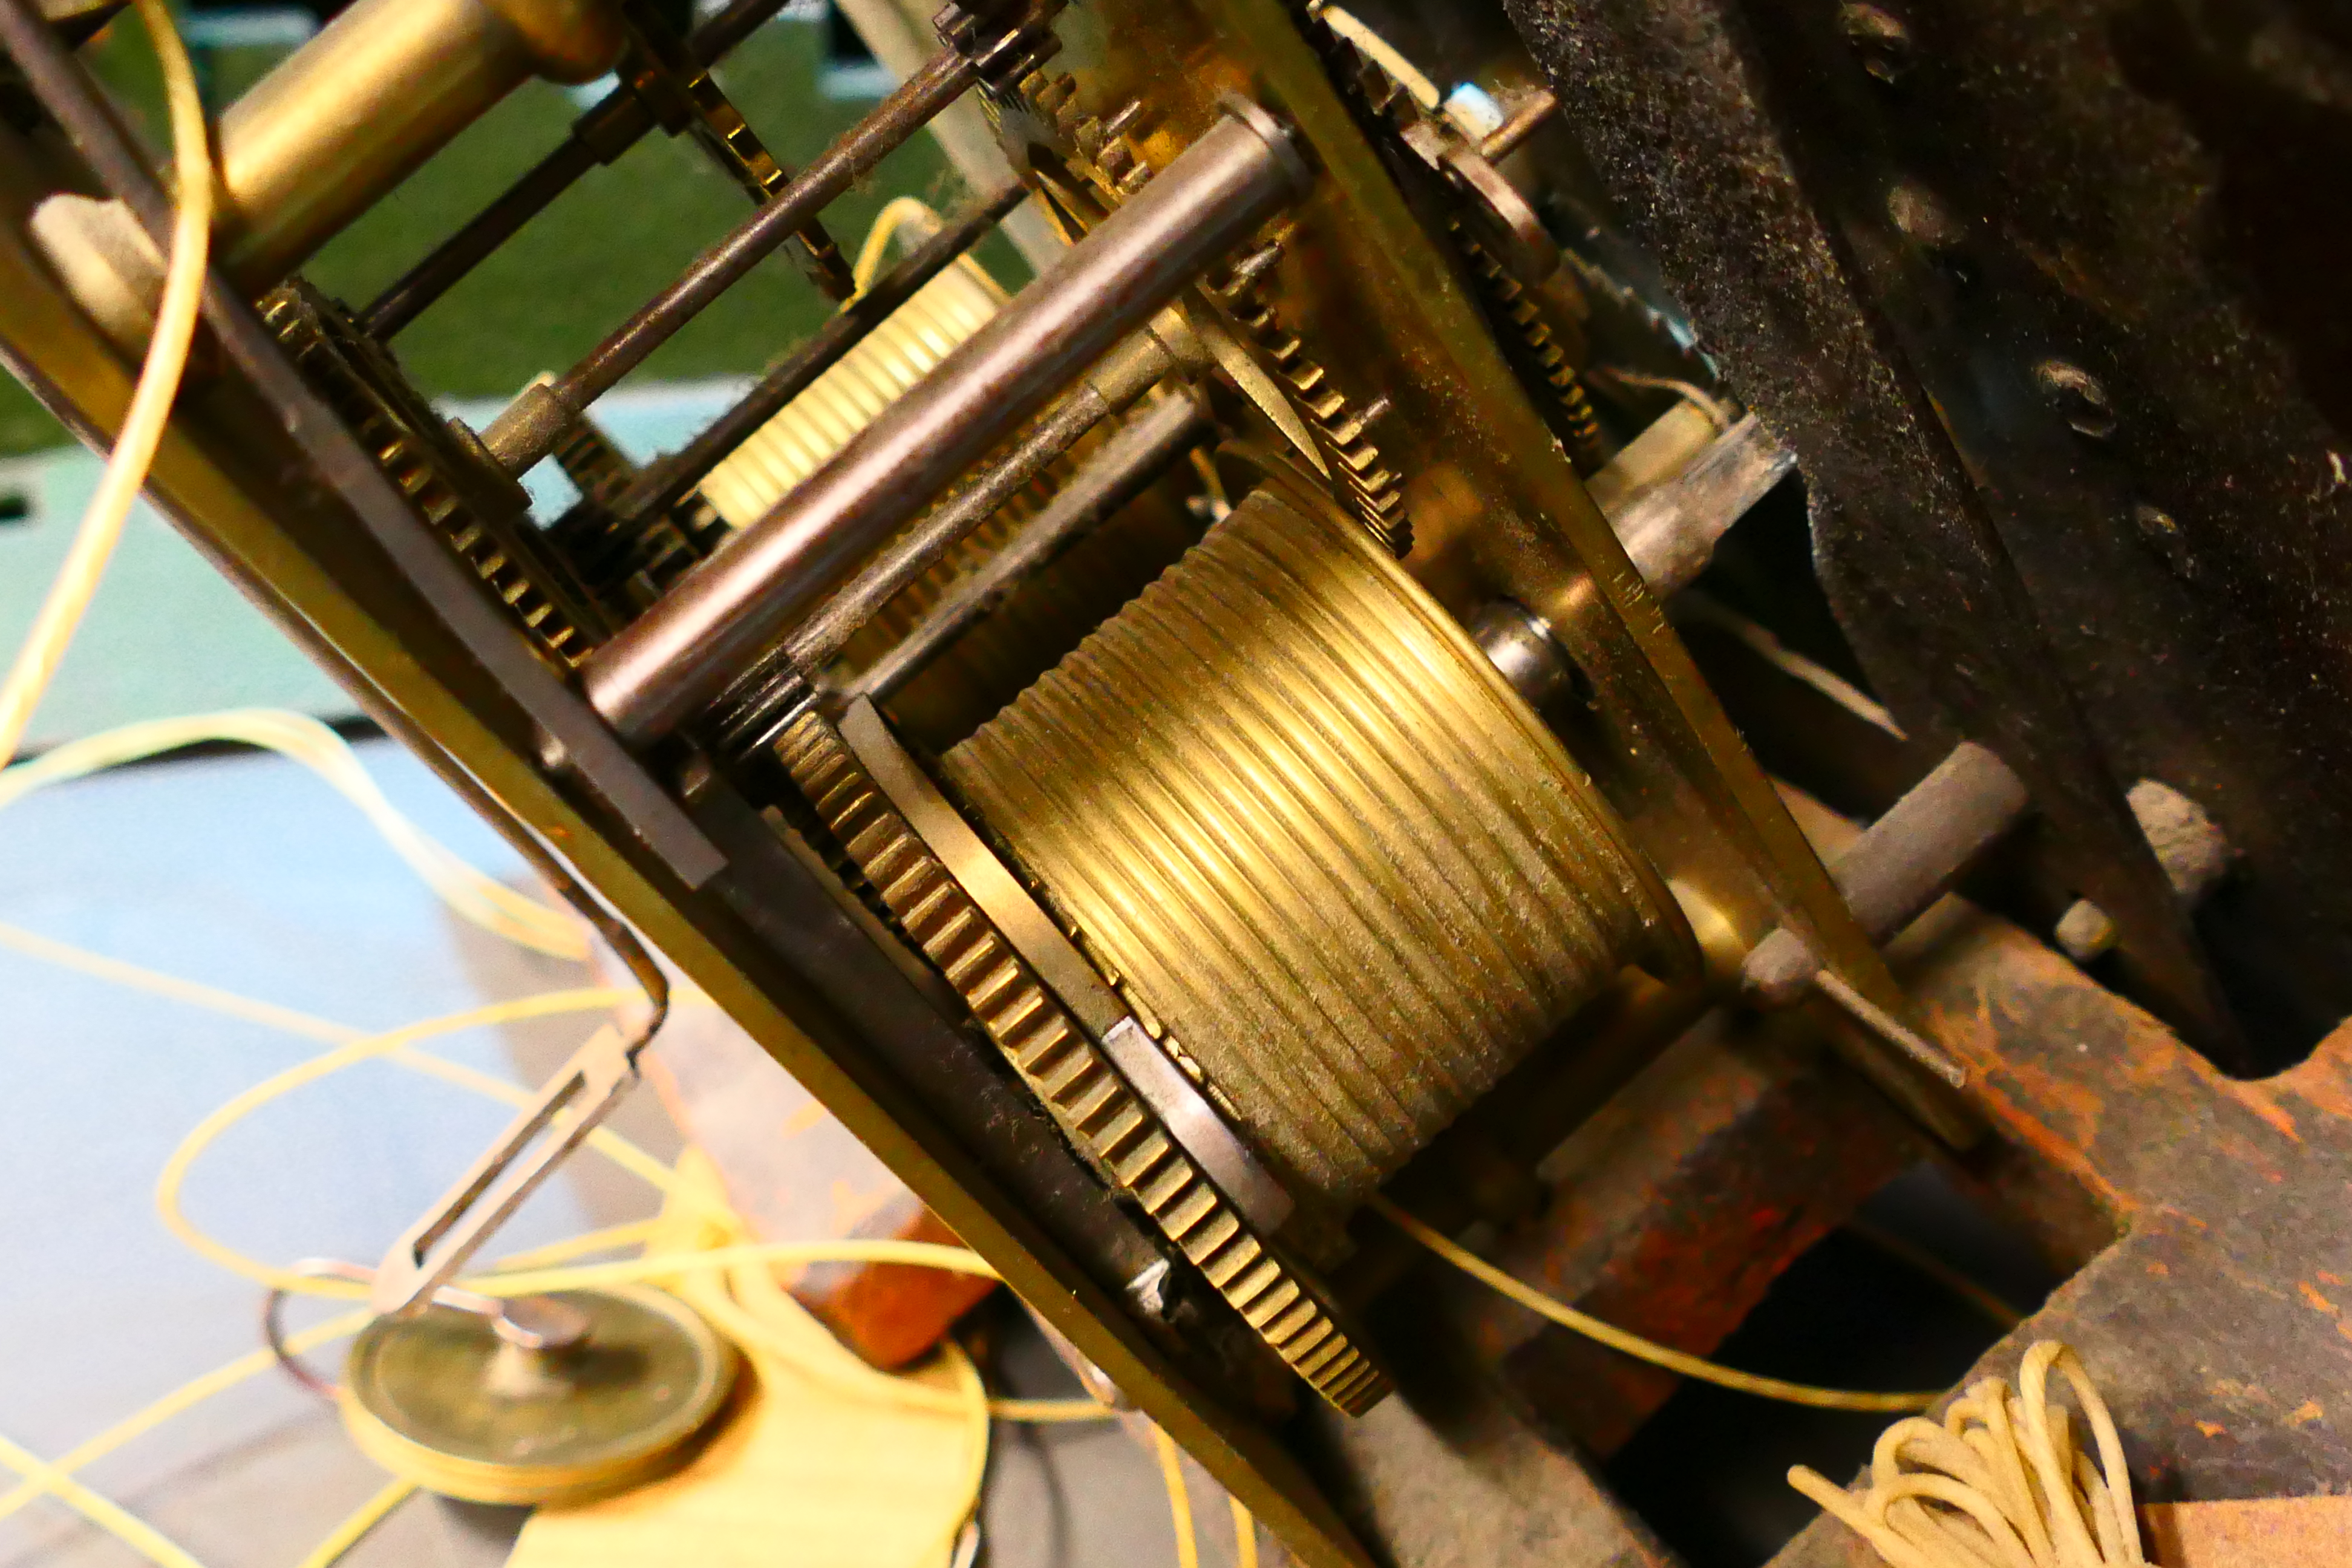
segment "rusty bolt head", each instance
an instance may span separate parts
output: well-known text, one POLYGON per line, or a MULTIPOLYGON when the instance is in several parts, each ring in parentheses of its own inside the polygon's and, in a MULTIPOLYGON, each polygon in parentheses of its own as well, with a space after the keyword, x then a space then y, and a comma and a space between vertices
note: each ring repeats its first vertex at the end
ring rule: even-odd
POLYGON ((1916 51, 1910 30, 1902 20, 1878 5, 1854 3, 1840 6, 1837 24, 1850 48, 1865 71, 1874 79, 1889 86, 1899 84, 1913 67, 1916 51))
POLYGON ((2103 440, 2114 436, 2119 422, 2112 400, 2103 384, 2086 370, 2067 361, 2051 357, 2035 366, 2034 378, 2073 430, 2087 439, 2103 440))

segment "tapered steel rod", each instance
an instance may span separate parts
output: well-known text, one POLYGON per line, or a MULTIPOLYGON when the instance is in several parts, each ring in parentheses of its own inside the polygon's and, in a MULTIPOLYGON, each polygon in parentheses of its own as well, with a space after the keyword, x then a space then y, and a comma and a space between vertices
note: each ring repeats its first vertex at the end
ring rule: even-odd
POLYGON ((520 474, 551 451, 571 422, 852 184, 912 136, 977 79, 977 68, 965 55, 947 48, 894 91, 744 223, 703 254, 678 278, 563 376, 524 392, 482 434, 486 445, 509 472, 520 474))
MULTIPOLYGON (((656 125, 650 109, 635 91, 620 85, 575 121, 566 139, 461 228, 380 294, 361 314, 360 325, 370 335, 384 340, 403 330, 593 167, 614 163, 656 125)), ((689 43, 695 58, 706 67, 715 63, 782 8, 787 0, 738 0, 695 32, 689 43)))
POLYGON ((1748 414, 1718 436, 1677 473, 1642 494, 1609 519, 1634 566, 1642 573, 1654 596, 1663 600, 1689 584, 1706 567, 1721 537, 1795 468, 1795 456, 1764 431, 1755 416, 1748 414))
POLYGON ((589 659, 582 673, 590 700, 626 742, 646 742, 672 731, 745 671, 761 647, 797 623, 879 545, 928 507, 958 474, 1042 408, 1074 375, 1166 304, 1206 266, 1309 188, 1311 178, 1286 130, 1246 105, 1228 114, 751 527, 738 535, 589 659))
POLYGON ((929 238, 847 305, 765 374, 751 391, 678 451, 651 463, 613 503, 614 515, 624 522, 676 504, 714 468, 866 338, 879 324, 957 259, 991 233, 1029 194, 1017 181, 982 202, 929 238))
POLYGON ((844 695, 884 701, 921 671, 937 656, 1074 541, 1094 529, 1137 496, 1208 431, 1209 422, 1199 403, 1188 395, 1162 398, 1110 438, 1057 490, 1052 501, 977 570, 957 581, 921 620, 881 658, 846 685, 844 695))

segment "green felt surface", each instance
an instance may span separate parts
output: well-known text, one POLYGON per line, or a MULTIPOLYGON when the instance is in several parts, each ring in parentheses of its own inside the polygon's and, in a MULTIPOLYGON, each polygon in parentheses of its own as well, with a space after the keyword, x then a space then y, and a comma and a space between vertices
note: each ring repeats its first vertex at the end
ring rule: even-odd
MULTIPOLYGON (((394 341, 410 378, 434 397, 502 401, 536 374, 574 360, 751 210, 749 199, 689 139, 654 134, 613 165, 594 170, 394 341)), ((143 505, 135 511, 100 592, 26 738, 35 748, 135 720, 247 703, 283 705, 328 715, 349 711, 349 700, 143 505)), ((562 89, 534 81, 516 91, 304 267, 310 280, 357 307, 366 302, 561 142, 583 105, 562 89)), ((96 478, 98 466, 12 378, 0 374, 0 659, 27 629, 96 478), (28 515, 8 520, 17 498, 28 515)), ((729 292, 625 384, 623 403, 687 382, 672 401, 699 409, 725 378, 754 374, 819 325, 833 307, 780 255, 729 292)), ((826 96, 823 24, 783 17, 758 31, 719 71, 723 85, 780 159, 798 168, 858 118, 872 100, 826 96)), ((966 193, 930 138, 920 136, 830 209, 825 218, 845 256, 854 260, 874 216, 889 197, 915 194, 946 207, 966 193)), ((117 22, 87 53, 152 146, 166 146, 159 81, 150 45, 135 22, 117 22)), ((208 102, 215 112, 276 64, 284 49, 239 46, 199 54, 208 102)), ((676 446, 691 433, 675 419, 610 408, 606 419, 625 444, 676 446)), ((1012 247, 998 238, 982 255, 1008 285, 1026 277, 1012 247)))
MULTIPOLYGON (((584 353, 751 210, 747 196, 690 140, 655 133, 614 164, 594 170, 396 339, 395 350, 413 381, 432 396, 506 396, 543 370, 559 369, 584 353)), ((303 267, 304 275, 331 294, 360 306, 432 249, 559 142, 583 107, 562 89, 536 80, 517 90, 303 267)), ((804 164, 872 105, 825 94, 824 25, 786 16, 761 29, 718 69, 719 80, 773 153, 792 168, 804 164)), ((779 255, 728 293, 653 356, 632 380, 658 382, 755 373, 820 323, 832 307, 779 255)), ((828 210, 824 219, 844 254, 853 259, 874 216, 889 197, 915 194, 943 206, 961 201, 966 189, 929 137, 919 137, 828 210)), ((116 23, 88 53, 158 148, 166 145, 152 52, 135 25, 116 23)), ((38 450, 68 437, 13 380, 0 377, 0 456, 38 450)), ((208 99, 225 104, 275 63, 268 48, 207 49, 203 57, 208 99)), ((1024 276, 1010 245, 997 239, 982 258, 1009 284, 1024 276)))

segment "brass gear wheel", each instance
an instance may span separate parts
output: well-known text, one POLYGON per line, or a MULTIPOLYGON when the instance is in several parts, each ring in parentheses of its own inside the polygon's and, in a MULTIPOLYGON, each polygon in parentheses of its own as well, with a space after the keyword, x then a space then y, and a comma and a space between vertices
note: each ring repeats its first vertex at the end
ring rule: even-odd
POLYGON ((1286 1364, 1339 1410, 1361 1415, 1390 1392, 1390 1379, 1339 1322, 1313 1283, 1255 1233, 1087 1033, 911 825, 832 722, 813 710, 796 718, 776 742, 775 754, 901 929, 956 989, 993 1043, 1099 1173, 1131 1198, 1286 1364))
MULTIPOLYGON (((1582 474, 1595 472, 1610 456, 1608 443, 1577 361, 1564 337, 1574 342, 1582 334, 1575 324, 1555 316, 1491 248, 1474 236, 1463 218, 1461 200, 1442 181, 1437 184, 1448 191, 1454 213, 1445 225, 1487 312, 1499 330, 1506 353, 1523 377, 1549 389, 1538 405, 1582 474)), ((1388 70, 1322 23, 1308 28, 1343 92, 1352 96, 1367 116, 1395 141, 1402 156, 1415 163, 1426 161, 1413 144, 1413 131, 1437 121, 1388 70)))
POLYGON ((505 476, 461 457, 448 426, 409 387, 383 348, 360 331, 342 308, 296 278, 262 300, 258 313, 294 363, 454 553, 488 585, 541 650, 565 670, 578 667, 607 630, 597 613, 551 559, 528 520, 528 498, 505 476), (501 498, 485 496, 496 487, 512 492, 501 498))
MULTIPOLYGON (((1328 468, 1349 507, 1370 533, 1401 559, 1412 549, 1411 524, 1403 508, 1402 479, 1388 467, 1368 432, 1388 411, 1386 398, 1358 399, 1344 392, 1300 336, 1279 318, 1271 284, 1282 248, 1274 243, 1245 256, 1205 282, 1201 292, 1253 350, 1312 432, 1328 468)), ((1066 73, 1036 71, 1020 79, 1009 102, 992 95, 989 101, 1001 132, 1012 125, 1019 141, 1049 153, 1058 169, 1030 161, 1066 223, 1084 228, 1148 184, 1153 171, 1133 138, 1155 119, 1149 104, 1133 99, 1107 117, 1089 114, 1076 105, 1076 82, 1066 73)))

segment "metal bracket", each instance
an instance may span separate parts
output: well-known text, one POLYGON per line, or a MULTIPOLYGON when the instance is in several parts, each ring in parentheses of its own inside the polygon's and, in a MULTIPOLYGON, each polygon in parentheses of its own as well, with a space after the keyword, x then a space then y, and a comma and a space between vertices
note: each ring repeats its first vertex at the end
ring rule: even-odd
POLYGON ((410 1317, 423 1310, 481 1246, 602 1122, 639 1079, 636 1058, 646 1040, 625 1041, 613 1030, 600 1028, 437 1204, 394 1244, 373 1275, 371 1305, 379 1314, 410 1317))

